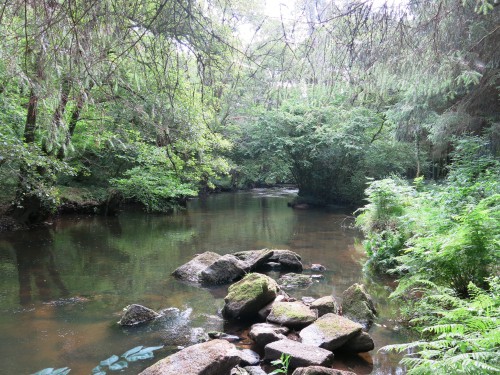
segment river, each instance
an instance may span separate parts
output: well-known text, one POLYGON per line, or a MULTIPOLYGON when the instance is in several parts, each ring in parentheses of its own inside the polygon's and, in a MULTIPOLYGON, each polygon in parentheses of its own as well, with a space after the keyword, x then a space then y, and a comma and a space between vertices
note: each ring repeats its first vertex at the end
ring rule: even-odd
POLYGON ((31 374, 48 367, 70 367, 72 375, 89 375, 94 367, 113 354, 118 355, 138 345, 150 346, 165 345, 164 349, 156 350, 155 358, 132 362, 120 374, 136 374, 163 356, 176 350, 181 340, 169 340, 185 327, 224 330, 244 336, 242 328, 229 325, 216 316, 222 306, 226 288, 203 289, 181 283, 171 277, 172 271, 198 253, 208 250, 223 254, 244 250, 265 248, 290 249, 300 254, 305 265, 320 263, 326 267, 325 279, 304 290, 290 291, 295 298, 306 296, 319 297, 331 294, 338 298, 353 283, 364 282, 377 303, 381 316, 370 332, 377 347, 362 359, 358 357, 337 359, 336 367, 349 368, 359 374, 404 374, 396 355, 376 352, 378 348, 391 343, 404 342, 406 338, 393 321, 394 308, 388 300, 389 284, 368 279, 361 271, 365 256, 360 245, 360 233, 352 228, 353 218, 348 210, 329 210, 323 209, 295 210, 286 206, 295 191, 283 189, 256 189, 248 192, 224 193, 190 201, 187 210, 173 215, 149 215, 137 210, 128 210, 113 218, 77 216, 65 216, 54 220, 48 227, 29 231, 0 234, 0 353, 2 360, 0 373, 14 375, 31 374), (167 319, 153 325, 132 329, 123 329, 116 325, 123 308, 132 303, 139 303, 157 310, 174 307, 180 309, 174 320, 167 319))

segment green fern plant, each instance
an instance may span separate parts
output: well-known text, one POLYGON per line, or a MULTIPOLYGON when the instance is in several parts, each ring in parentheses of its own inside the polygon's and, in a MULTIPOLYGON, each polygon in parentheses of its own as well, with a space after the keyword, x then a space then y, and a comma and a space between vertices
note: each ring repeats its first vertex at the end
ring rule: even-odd
POLYGON ((282 352, 280 359, 275 360, 270 363, 275 366, 279 366, 280 367, 269 374, 269 375, 278 374, 287 374, 290 362, 290 360, 291 356, 287 354, 283 353, 282 352))
POLYGON ((414 307, 423 314, 412 319, 412 323, 425 328, 421 329, 422 339, 414 342, 382 347, 381 351, 394 351, 406 354, 401 363, 408 367, 408 375, 433 374, 500 374, 500 281, 498 277, 488 278, 489 290, 485 291, 470 283, 468 292, 471 299, 461 299, 453 294, 452 290, 434 285, 430 289, 430 282, 424 287, 417 288, 419 293, 425 292, 422 298, 414 307))

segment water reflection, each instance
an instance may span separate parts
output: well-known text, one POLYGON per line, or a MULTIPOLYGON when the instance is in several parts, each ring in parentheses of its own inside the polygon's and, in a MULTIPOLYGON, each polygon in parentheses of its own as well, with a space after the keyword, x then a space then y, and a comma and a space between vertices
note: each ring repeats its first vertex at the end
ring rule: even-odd
MULTIPOLYGON (((301 254, 305 265, 320 263, 326 266, 325 278, 315 283, 309 288, 291 292, 296 299, 305 296, 318 297, 331 294, 337 297, 354 282, 365 282, 382 307, 380 322, 388 327, 377 327, 372 331, 377 347, 403 339, 393 331, 389 318, 394 308, 386 301, 388 292, 385 281, 365 279, 361 266, 364 260, 363 252, 355 244, 357 232, 345 226, 346 214, 340 211, 313 210, 307 211, 293 210, 287 207, 287 192, 280 190, 258 190, 251 192, 217 195, 190 201, 187 210, 175 215, 146 215, 140 211, 128 211, 116 218, 84 217, 65 217, 55 222, 52 228, 22 233, 0 234, 0 329, 3 339, 0 343, 0 353, 9 360, 2 370, 10 374, 29 374, 46 367, 70 367, 73 374, 87 374, 102 360, 138 345, 151 346, 167 344, 164 354, 173 349, 171 343, 196 332, 199 327, 217 330, 226 329, 245 336, 246 327, 228 324, 217 318, 217 311, 222 307, 227 288, 203 289, 181 283, 170 276, 172 271, 197 253, 208 250, 223 254, 243 250, 265 248, 287 248, 301 254), (173 330, 167 326, 156 330, 122 330, 115 325, 122 308, 131 303, 141 303, 157 310, 174 307, 182 311, 192 311, 179 337, 172 341, 173 330)), ((392 356, 373 352, 373 363, 348 358, 338 365, 355 367, 359 373, 395 373, 399 371, 392 356)), ((122 374, 135 374, 151 363, 143 362, 124 370, 122 374)))

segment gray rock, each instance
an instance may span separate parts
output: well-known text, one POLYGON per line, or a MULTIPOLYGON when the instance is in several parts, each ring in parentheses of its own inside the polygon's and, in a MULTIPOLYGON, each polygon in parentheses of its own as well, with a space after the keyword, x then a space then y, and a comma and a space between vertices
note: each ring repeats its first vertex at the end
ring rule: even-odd
POLYGON ((340 348, 341 351, 352 353, 368 352, 374 349, 374 342, 372 338, 369 334, 365 332, 360 332, 362 333, 352 338, 345 344, 340 348))
POLYGON ((262 267, 274 254, 273 250, 265 249, 260 250, 253 250, 237 252, 233 254, 236 257, 242 262, 245 272, 249 272, 254 271, 262 267))
POLYGON ((252 324, 249 334, 250 338, 254 340, 258 346, 263 347, 268 344, 272 342, 287 338, 286 337, 287 332, 288 334, 289 328, 267 323, 258 323, 253 325, 252 324))
POLYGON ((303 296, 301 299, 302 302, 309 306, 317 299, 313 298, 315 297, 303 296))
POLYGON ((241 359, 240 364, 242 366, 251 366, 258 365, 260 362, 260 358, 259 354, 252 350, 248 349, 243 349, 238 351, 238 353, 241 359))
POLYGON ((373 324, 376 314, 376 310, 371 296, 367 293, 363 284, 358 284, 356 283, 343 292, 342 297, 343 298, 342 305, 342 314, 346 317, 356 322, 360 323, 365 331, 369 330, 373 324))
POLYGON ((243 368, 247 371, 247 373, 250 375, 267 375, 267 373, 259 366, 247 366, 243 368))
POLYGON ((220 339, 225 340, 229 342, 237 342, 242 340, 243 339, 239 337, 234 335, 227 334, 223 332, 214 331, 210 331, 209 333, 208 331, 208 336, 212 339, 220 339))
POLYGON ((186 348, 157 362, 140 373, 140 375, 221 375, 230 374, 231 369, 235 367, 240 362, 240 358, 237 354, 237 350, 234 345, 224 340, 213 340, 208 342, 195 345, 186 348))
POLYGON ((314 280, 321 280, 325 278, 325 276, 321 274, 315 274, 311 275, 311 278, 314 280))
POLYGON ((154 311, 148 308, 137 304, 133 304, 126 307, 122 316, 118 324, 122 326, 132 326, 147 322, 155 319, 161 316, 161 315, 154 311))
POLYGON ((300 331, 300 336, 304 344, 316 346, 332 351, 342 346, 352 338, 360 334, 362 329, 361 325, 341 316, 330 313, 321 317, 312 324, 300 331))
POLYGON ((231 370, 230 375, 249 375, 248 371, 245 369, 239 366, 237 366, 232 369, 231 370))
POLYGON ((303 367, 315 365, 329 366, 333 361, 334 354, 329 351, 315 346, 307 345, 299 342, 287 339, 269 343, 265 348, 265 359, 272 361, 280 358, 283 353, 290 356, 290 368, 303 367))
POLYGON ((333 296, 326 296, 318 299, 311 303, 310 308, 316 310, 317 310, 318 316, 320 317, 328 313, 331 313, 338 314, 340 309, 336 301, 333 296))
POLYGON ((302 367, 298 368, 294 371, 292 375, 356 375, 355 373, 348 371, 339 370, 320 366, 312 366, 308 367, 302 367))
POLYGON ((303 271, 303 266, 301 262, 301 257, 296 253, 292 251, 288 250, 273 250, 273 256, 269 258, 269 262, 275 262, 280 263, 280 268, 283 270, 287 270, 299 272, 303 271))
POLYGON ((299 288, 303 289, 307 288, 312 285, 313 281, 311 276, 307 275, 300 274, 294 273, 288 273, 278 278, 278 284, 284 289, 292 289, 299 288))
POLYGON ((291 301, 286 296, 279 294, 276 298, 276 299, 259 310, 258 315, 258 317, 262 320, 266 320, 271 310, 273 304, 278 302, 289 301, 291 301))
POLYGON ((267 318, 268 322, 274 323, 294 328, 301 328, 310 324, 316 320, 317 318, 316 312, 312 310, 307 306, 301 302, 275 302, 272 306, 269 314, 267 318))
POLYGON ((201 271, 199 278, 200 282, 205 285, 217 285, 230 283, 242 277, 245 273, 244 266, 238 258, 230 254, 222 256, 216 260, 210 265, 201 271))
POLYGON ((277 262, 266 262, 268 263, 264 263, 259 269, 263 271, 277 271, 281 269, 281 264, 277 262))
POLYGON ((173 272, 173 276, 181 280, 194 283, 200 283, 200 276, 201 272, 212 264, 222 256, 213 252, 205 252, 196 256, 191 260, 183 265, 179 267, 173 272))
POLYGON ((265 275, 256 273, 251 273, 246 275, 243 279, 229 287, 228 293, 224 300, 225 304, 222 312, 224 317, 232 319, 257 317, 258 311, 275 299, 280 288, 273 279, 265 275))
POLYGON ((321 272, 326 271, 326 269, 323 265, 319 264, 312 264, 311 266, 311 270, 315 272, 321 272))

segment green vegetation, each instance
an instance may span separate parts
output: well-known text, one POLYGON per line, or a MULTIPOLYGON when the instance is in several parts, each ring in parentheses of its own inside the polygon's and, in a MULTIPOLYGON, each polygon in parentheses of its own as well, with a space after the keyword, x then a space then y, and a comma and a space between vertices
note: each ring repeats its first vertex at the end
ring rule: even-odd
POLYGON ((276 369, 271 372, 270 375, 275 374, 288 374, 288 370, 291 356, 287 354, 283 353, 282 354, 280 358, 280 359, 275 360, 270 363, 275 366, 279 366, 280 367, 276 369))
MULTIPOLYGON (((2 210, 26 225, 41 222, 66 203, 93 212, 109 213, 108 206, 120 198, 141 204, 147 212, 171 212, 189 198, 212 190, 289 183, 299 186, 299 201, 317 205, 337 204, 360 205, 366 188, 368 204, 359 210, 358 224, 366 234, 365 244, 371 269, 395 274, 400 280, 393 297, 411 302, 416 295, 424 295, 427 302, 444 293, 455 299, 439 316, 453 317, 455 309, 466 303, 477 318, 484 316, 476 299, 495 298, 499 256, 500 96, 499 5, 491 0, 433 0, 380 6, 368 1, 337 2, 295 0, 281 16, 265 14, 262 0, 177 0, 31 1, 11 0, 0 6, 0 203, 2 210)), ((417 304, 410 319, 419 326, 443 324, 426 318, 425 306, 417 304)), ((418 358, 447 362, 449 358, 426 347, 418 358)), ((457 342, 456 347, 480 360, 483 345, 465 347, 457 342)), ((428 329, 430 344, 446 333, 428 329)))

